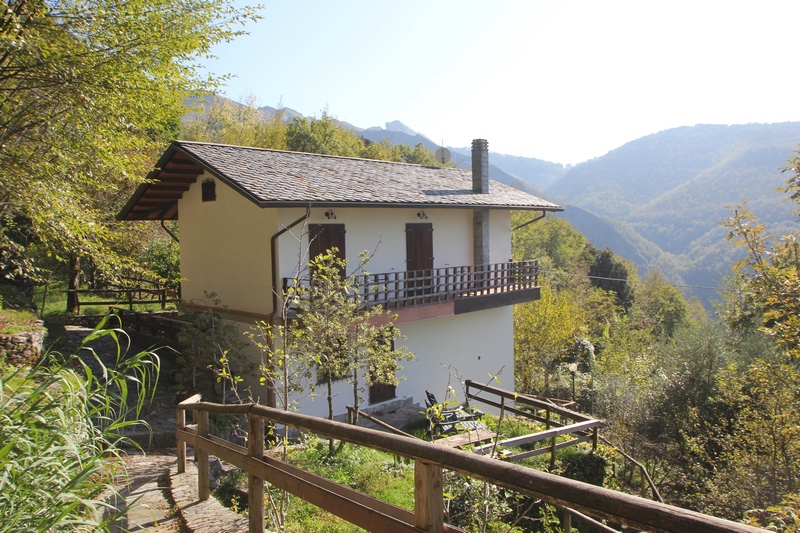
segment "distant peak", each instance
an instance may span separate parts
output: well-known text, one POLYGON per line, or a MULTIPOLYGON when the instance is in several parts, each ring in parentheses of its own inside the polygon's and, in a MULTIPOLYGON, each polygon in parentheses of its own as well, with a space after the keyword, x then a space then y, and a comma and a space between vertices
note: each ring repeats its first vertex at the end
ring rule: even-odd
POLYGON ((390 122, 386 122, 385 126, 387 131, 392 131, 404 133, 413 136, 417 135, 417 132, 411 129, 398 120, 390 122))

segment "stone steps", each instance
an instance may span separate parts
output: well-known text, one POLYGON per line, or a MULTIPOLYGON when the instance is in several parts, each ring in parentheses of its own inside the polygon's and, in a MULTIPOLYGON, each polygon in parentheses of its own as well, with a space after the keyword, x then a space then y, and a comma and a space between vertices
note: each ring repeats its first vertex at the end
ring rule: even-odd
MULTIPOLYGON (((125 462, 127 473, 120 473, 116 486, 117 496, 108 495, 106 500, 114 509, 120 509, 127 505, 131 506, 125 514, 114 522, 110 529, 114 533, 130 532, 165 533, 195 533, 244 532, 248 530, 248 522, 245 516, 235 514, 212 497, 208 501, 200 502, 197 498, 197 467, 192 459, 187 460, 186 473, 177 474, 177 461, 175 455, 127 455, 125 462)), ((107 510, 104 516, 109 516, 111 511, 107 510)))

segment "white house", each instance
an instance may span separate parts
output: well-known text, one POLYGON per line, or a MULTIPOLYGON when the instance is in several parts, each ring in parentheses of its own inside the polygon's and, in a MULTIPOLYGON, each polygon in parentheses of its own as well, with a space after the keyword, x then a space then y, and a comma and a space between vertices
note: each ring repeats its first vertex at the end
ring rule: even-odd
MULTIPOLYGON (((404 365, 397 388, 375 387, 364 404, 378 404, 396 398, 423 402, 426 389, 442 398, 449 380, 448 364, 465 378, 482 381, 502 370, 503 385, 513 384, 513 304, 539 299, 536 262, 511 262, 511 210, 559 211, 563 208, 514 188, 488 180, 488 143, 484 140, 473 141, 473 170, 419 166, 409 164, 193 142, 176 141, 171 144, 147 178, 117 217, 122 220, 180 220, 181 291, 184 301, 202 298, 205 291, 215 291, 227 309, 226 318, 240 322, 245 330, 256 320, 279 320, 282 282, 295 276, 307 257, 336 245, 351 262, 364 250, 375 251, 368 267, 378 291, 369 297, 395 312, 404 343, 417 357, 404 365)), ((308 414, 325 415, 325 401, 308 402, 300 408, 308 414)), ((335 409, 341 413, 353 395, 342 386, 335 409)), ((267 392, 256 387, 253 392, 266 404, 267 392)))

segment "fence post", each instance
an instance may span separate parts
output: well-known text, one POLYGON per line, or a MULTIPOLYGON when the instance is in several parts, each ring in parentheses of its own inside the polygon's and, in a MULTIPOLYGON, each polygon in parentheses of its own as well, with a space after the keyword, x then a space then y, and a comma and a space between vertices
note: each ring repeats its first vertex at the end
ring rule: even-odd
MULTIPOLYGON (((177 471, 179 474, 185 472, 186 464, 186 458, 187 446, 185 441, 178 437, 176 442, 177 446, 177 471)), ((184 430, 186 425, 186 414, 185 410, 179 407, 176 412, 176 426, 177 430, 184 430)))
POLYGON ((443 475, 441 466, 416 460, 415 465, 415 527, 430 533, 443 533, 444 529, 443 475))
POLYGON ((568 512, 566 508, 562 508, 564 514, 563 523, 563 533, 572 533, 572 527, 571 523, 572 515, 568 512))
POLYGON ((205 448, 200 438, 207 438, 209 433, 209 415, 208 411, 199 410, 195 412, 197 416, 197 425, 198 441, 194 451, 196 461, 198 470, 198 497, 200 501, 205 501, 209 499, 210 495, 209 453, 205 448))
MULTIPOLYGON (((251 473, 248 473, 248 483, 249 487, 248 496, 249 524, 249 533, 264 533, 264 480, 255 476, 251 473)), ((253 413, 248 413, 248 435, 247 439, 248 449, 248 455, 259 460, 263 460, 264 450, 264 420, 253 413)))

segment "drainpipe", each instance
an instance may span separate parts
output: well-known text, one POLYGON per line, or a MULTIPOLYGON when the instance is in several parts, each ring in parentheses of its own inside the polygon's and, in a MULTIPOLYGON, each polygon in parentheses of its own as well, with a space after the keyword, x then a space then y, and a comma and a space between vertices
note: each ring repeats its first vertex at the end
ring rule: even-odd
MULTIPOLYGON (((283 315, 278 312, 278 291, 279 285, 278 274, 278 270, 276 258, 277 254, 277 241, 279 237, 299 224, 309 219, 311 206, 309 205, 304 215, 282 229, 272 236, 270 241, 271 255, 271 267, 272 283, 273 287, 272 292, 272 300, 273 310, 269 318, 270 325, 277 324, 277 319, 283 315)), ((274 383, 268 380, 267 391, 267 406, 272 407, 277 407, 276 396, 276 389, 274 383)), ((272 348, 273 339, 271 335, 267 340, 271 344, 270 348, 272 348)))
POLYGON ((512 233, 513 232, 522 228, 528 225, 544 218, 545 218, 546 212, 547 211, 542 211, 540 216, 534 218, 522 224, 511 229, 512 233))
POLYGON ((278 271, 276 259, 277 251, 277 241, 279 237, 297 225, 309 219, 311 206, 308 206, 305 215, 299 218, 273 235, 270 242, 271 252, 271 261, 272 283, 273 286, 272 297, 273 310, 271 315, 274 319, 278 314, 278 290, 279 286, 278 277, 278 271))
POLYGON ((165 220, 161 219, 160 222, 162 228, 176 243, 180 244, 178 237, 166 227, 165 222, 165 220))

